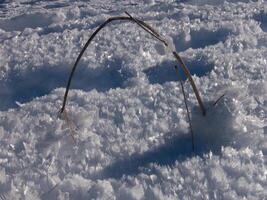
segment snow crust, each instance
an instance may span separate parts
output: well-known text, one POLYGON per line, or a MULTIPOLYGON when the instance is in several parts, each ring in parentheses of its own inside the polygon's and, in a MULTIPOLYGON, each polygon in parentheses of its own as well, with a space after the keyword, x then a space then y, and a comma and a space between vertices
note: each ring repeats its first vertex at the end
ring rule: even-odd
POLYGON ((199 1, 156 1, 152 0, 136 1, 59 1, 22 1, 0 1, 0 100, 0 199, 128 199, 132 200, 151 199, 267 199, 267 28, 267 1, 219 1, 215 0, 199 1), (67 106, 67 112, 72 121, 70 125, 57 116, 61 106, 69 71, 82 47, 95 29, 110 16, 125 15, 124 10, 144 20, 164 35, 186 62, 207 108, 207 116, 202 116, 190 85, 182 73, 182 78, 187 96, 195 138, 195 152, 192 152, 190 132, 180 84, 174 70, 175 61, 169 51, 133 23, 114 23, 106 27, 95 39, 85 53, 77 69, 69 95, 67 106), (213 104, 222 94, 226 95, 214 106, 213 104))

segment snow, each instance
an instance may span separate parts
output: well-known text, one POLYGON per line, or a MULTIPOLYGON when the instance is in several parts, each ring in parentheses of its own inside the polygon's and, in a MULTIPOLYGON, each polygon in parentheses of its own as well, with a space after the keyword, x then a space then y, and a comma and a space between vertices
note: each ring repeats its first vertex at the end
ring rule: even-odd
POLYGON ((0 88, 0 199, 129 199, 133 200, 150 199, 267 199, 267 35, 266 30, 267 6, 266 1, 235 0, 221 1, 216 0, 164 1, 159 0, 129 1, 72 1, 68 0, 48 1, 0 1, 0 88), (128 11, 132 16, 142 19, 157 29, 172 44, 167 50, 134 23, 124 22, 116 22, 109 25, 99 33, 86 51, 79 64, 72 83, 66 107, 69 123, 58 115, 61 106, 70 69, 83 46, 94 30, 109 17, 121 15, 125 16, 124 11, 128 11), (207 116, 202 115, 190 84, 186 79, 185 74, 181 74, 185 89, 195 137, 195 152, 192 151, 190 131, 180 83, 173 67, 177 64, 170 52, 174 47, 186 63, 200 92, 207 110, 207 116), (212 105, 222 94, 226 94, 216 105, 212 105))

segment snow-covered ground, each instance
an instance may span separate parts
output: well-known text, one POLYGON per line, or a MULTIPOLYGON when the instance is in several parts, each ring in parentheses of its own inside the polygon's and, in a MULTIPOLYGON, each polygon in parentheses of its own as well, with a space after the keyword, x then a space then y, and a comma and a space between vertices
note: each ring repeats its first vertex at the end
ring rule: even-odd
POLYGON ((237 199, 260 200, 267 199, 267 1, 201 0, 182 1, 166 0, 121 1, 101 0, 81 1, 1 0, 0 5, 0 169, 0 200, 19 199, 35 200, 40 199, 127 199, 132 200, 151 199, 223 199, 228 200, 237 199), (116 22, 103 29, 86 51, 79 64, 73 80, 66 109, 76 128, 75 135, 66 122, 58 117, 69 73, 81 49, 94 30, 109 17, 120 15, 125 16, 124 10, 152 25, 172 43, 189 67, 207 109, 207 115, 203 117, 198 107, 197 101, 189 83, 182 74, 195 136, 195 152, 192 152, 189 125, 180 84, 174 70, 175 61, 172 55, 148 34, 135 24, 127 22, 116 22), (223 94, 226 94, 215 106, 211 105, 223 94))

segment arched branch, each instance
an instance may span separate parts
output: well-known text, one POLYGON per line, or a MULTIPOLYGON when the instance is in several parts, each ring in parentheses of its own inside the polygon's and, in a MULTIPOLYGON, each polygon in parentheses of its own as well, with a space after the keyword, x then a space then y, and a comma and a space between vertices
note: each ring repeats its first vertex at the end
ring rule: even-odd
MULTIPOLYGON (((109 18, 104 22, 95 30, 86 43, 82 49, 75 62, 70 73, 65 92, 62 106, 60 110, 61 115, 64 112, 67 100, 67 98, 73 76, 79 62, 82 56, 87 48, 100 30, 104 28, 105 26, 111 22, 116 21, 130 21, 135 23, 147 32, 151 34, 156 39, 161 42, 167 47, 169 46, 168 42, 153 28, 149 25, 143 21, 135 18, 130 15, 130 14, 126 12, 127 16, 118 16, 109 18)), ((186 75, 189 80, 197 99, 201 110, 203 115, 205 115, 206 111, 203 104, 200 96, 196 86, 190 73, 184 62, 175 50, 173 50, 173 55, 177 60, 181 66, 186 75)))

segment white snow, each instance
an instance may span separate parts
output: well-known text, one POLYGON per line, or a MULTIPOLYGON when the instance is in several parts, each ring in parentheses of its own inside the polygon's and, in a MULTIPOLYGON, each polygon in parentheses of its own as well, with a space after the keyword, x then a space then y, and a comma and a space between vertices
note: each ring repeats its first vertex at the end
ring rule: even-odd
POLYGON ((0 1, 0 166, 0 199, 128 199, 132 200, 153 199, 248 199, 267 200, 267 27, 267 4, 265 0, 220 1, 216 0, 164 1, 158 0, 132 1, 72 1, 68 0, 48 1, 0 1), (109 17, 121 15, 125 16, 124 11, 128 11, 132 16, 142 19, 157 29, 171 44, 169 49, 165 49, 147 33, 135 24, 127 22, 116 22, 109 25, 99 33, 86 51, 79 64, 72 83, 66 109, 71 122, 67 123, 58 114, 62 101, 70 69, 84 44, 96 28, 109 17), (195 138, 195 152, 192 152, 190 131, 181 88, 174 69, 177 64, 170 51, 175 48, 186 62, 207 108, 207 116, 202 116, 190 84, 182 73, 195 138), (214 107, 213 104, 222 94, 226 94, 214 107))

